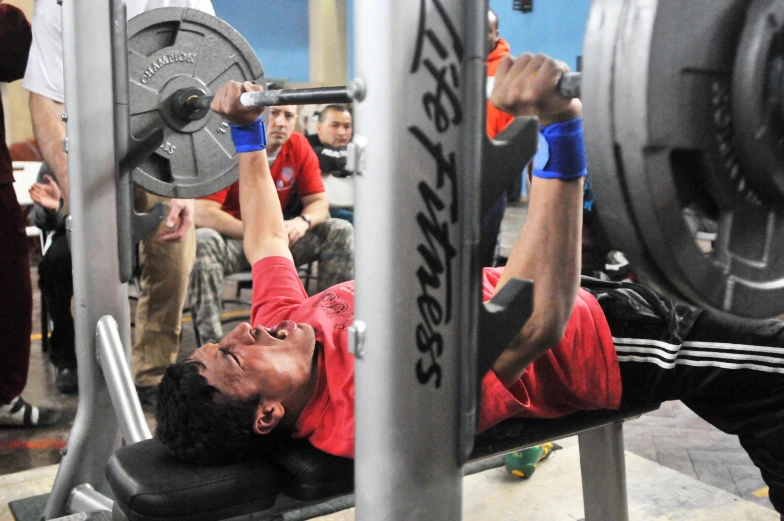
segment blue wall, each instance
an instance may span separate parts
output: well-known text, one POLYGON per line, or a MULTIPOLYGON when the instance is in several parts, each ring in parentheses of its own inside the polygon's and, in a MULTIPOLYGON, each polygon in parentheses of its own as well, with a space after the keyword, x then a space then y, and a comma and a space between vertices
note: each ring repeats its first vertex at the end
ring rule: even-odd
MULTIPOLYGON (((489 0, 489 6, 499 15, 501 36, 508 41, 514 56, 526 51, 537 53, 543 52, 566 62, 572 70, 576 70, 576 57, 582 54, 582 46, 591 0, 534 0, 534 12, 524 14, 512 9, 513 0, 489 0)), ((353 0, 348 0, 349 50, 349 79, 354 76, 353 43, 353 0)))
POLYGON ((523 52, 545 53, 566 62, 572 70, 576 70, 576 57, 582 54, 582 46, 591 0, 534 0, 534 12, 524 14, 512 9, 513 0, 490 0, 489 5, 498 15, 500 22, 500 36, 510 44, 512 53, 517 55, 523 52))
MULTIPOLYGON (((308 0, 213 0, 217 16, 228 22, 246 38, 259 56, 267 77, 285 78, 297 82, 309 81, 309 45, 308 0)), ((499 15, 501 36, 509 42, 514 55, 525 51, 546 53, 567 62, 572 69, 576 69, 576 57, 582 53, 582 43, 591 0, 534 0, 534 12, 525 14, 512 9, 513 0, 490 0, 490 5, 499 15)), ((348 0, 349 56, 349 79, 354 76, 353 43, 353 5, 355 0, 348 0)))
POLYGON ((246 38, 258 56, 264 69, 265 78, 284 78, 296 82, 308 82, 310 72, 309 51, 308 0, 212 0, 217 16, 231 25, 246 38))

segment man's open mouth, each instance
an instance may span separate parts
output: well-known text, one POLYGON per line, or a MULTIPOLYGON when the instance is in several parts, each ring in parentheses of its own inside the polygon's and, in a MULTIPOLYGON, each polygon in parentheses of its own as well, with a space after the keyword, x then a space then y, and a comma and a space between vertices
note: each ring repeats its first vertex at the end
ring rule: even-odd
POLYGON ((270 328, 260 326, 261 330, 262 329, 275 339, 284 340, 297 326, 293 321, 287 320, 282 322, 270 328))

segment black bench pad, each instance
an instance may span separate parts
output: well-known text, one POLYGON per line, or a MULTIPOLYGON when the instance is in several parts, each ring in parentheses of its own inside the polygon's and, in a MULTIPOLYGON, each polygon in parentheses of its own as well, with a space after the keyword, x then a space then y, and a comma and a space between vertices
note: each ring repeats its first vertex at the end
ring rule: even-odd
MULTIPOLYGON (((157 440, 148 440, 120 449, 109 461, 107 476, 118 504, 130 521, 215 520, 257 512, 271 508, 279 491, 292 498, 303 501, 314 501, 353 492, 353 460, 334 456, 321 452, 304 440, 293 440, 286 444, 267 461, 255 460, 224 466, 199 466, 182 463, 174 459, 157 440)), ((659 404, 644 408, 582 412, 553 420, 511 419, 476 436, 473 460, 572 435, 603 425, 624 420, 657 409, 659 404)))
POLYGON ((272 456, 270 460, 281 469, 281 484, 283 493, 290 497, 303 501, 319 500, 332 496, 351 493, 354 487, 354 460, 330 455, 315 448, 305 440, 293 440, 272 456))
POLYGON ((117 504, 130 521, 186 520, 201 521, 230 518, 272 507, 280 490, 280 471, 273 463, 263 460, 252 460, 229 465, 201 466, 183 463, 175 459, 156 438, 124 447, 112 456, 108 463, 106 473, 117 504))
POLYGON ((507 420, 479 434, 475 438, 474 449, 470 459, 476 459, 490 456, 496 454, 508 452, 570 436, 608 424, 617 422, 636 417, 658 409, 661 405, 657 403, 645 407, 629 409, 586 411, 576 413, 556 419, 515 419, 507 420))

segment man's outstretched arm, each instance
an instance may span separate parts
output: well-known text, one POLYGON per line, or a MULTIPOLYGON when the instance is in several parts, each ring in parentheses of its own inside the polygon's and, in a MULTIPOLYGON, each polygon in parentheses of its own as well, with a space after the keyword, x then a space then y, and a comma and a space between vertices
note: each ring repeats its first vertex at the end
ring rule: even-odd
POLYGON ((210 107, 232 124, 232 137, 238 152, 239 162, 240 206, 244 228, 243 243, 245 254, 251 266, 263 257, 278 256, 292 259, 288 244, 288 238, 276 189, 271 176, 266 152, 261 144, 265 143, 263 126, 259 120, 263 107, 243 107, 240 102, 240 96, 243 92, 263 90, 261 86, 250 83, 229 82, 219 88, 210 107))
MULTIPOLYGON (((570 171, 542 172, 533 178, 528 213, 503 274, 496 288, 496 293, 512 277, 534 280, 534 309, 531 317, 514 340, 492 367, 503 384, 508 386, 515 382, 533 360, 560 340, 571 315, 579 287, 581 258, 581 243, 584 160, 581 134, 571 141, 579 141, 576 154, 567 140, 562 140, 550 148, 551 157, 569 155, 574 160, 557 163, 570 171)), ((496 107, 517 116, 538 116, 541 126, 568 133, 582 127, 577 119, 582 113, 580 101, 563 99, 556 91, 557 82, 568 69, 566 65, 543 55, 524 54, 516 59, 506 58, 499 65, 491 100, 496 107)))

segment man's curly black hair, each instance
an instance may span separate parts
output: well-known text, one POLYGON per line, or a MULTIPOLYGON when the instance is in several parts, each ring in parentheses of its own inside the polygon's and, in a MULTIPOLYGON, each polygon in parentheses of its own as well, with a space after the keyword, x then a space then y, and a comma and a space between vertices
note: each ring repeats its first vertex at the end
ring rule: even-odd
POLYGON ((169 366, 158 388, 156 419, 157 423, 156 436, 177 459, 198 464, 213 464, 234 462, 268 453, 280 442, 281 433, 275 431, 267 435, 258 435, 253 430, 256 412, 261 396, 246 400, 240 400, 229 397, 207 382, 206 378, 199 372, 200 364, 196 362, 184 362, 169 366))

